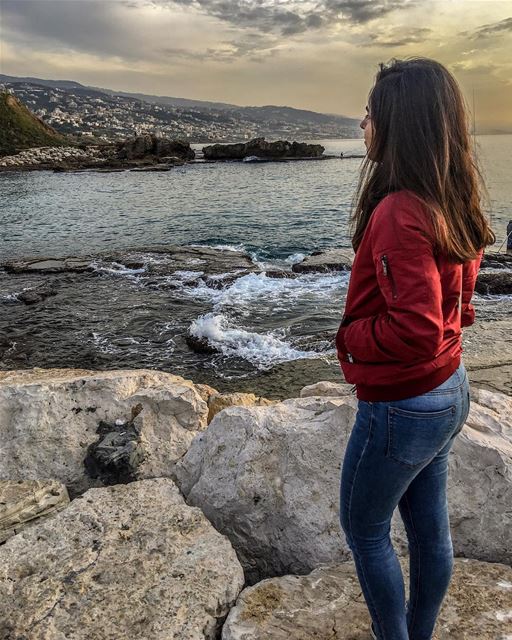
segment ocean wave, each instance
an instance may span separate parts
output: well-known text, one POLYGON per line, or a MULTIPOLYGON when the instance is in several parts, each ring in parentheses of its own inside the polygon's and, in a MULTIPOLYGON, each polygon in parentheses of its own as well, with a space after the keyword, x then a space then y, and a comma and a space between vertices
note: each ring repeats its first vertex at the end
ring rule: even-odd
POLYGON ((291 304, 307 300, 325 301, 340 294, 342 286, 348 283, 349 273, 344 274, 334 273, 321 273, 303 274, 295 278, 272 278, 263 273, 251 273, 240 277, 229 286, 222 289, 214 289, 203 283, 194 288, 183 288, 183 293, 188 296, 212 302, 215 310, 231 307, 252 307, 256 304, 273 305, 274 310, 276 302, 280 307, 286 308, 291 304))
POLYGON ((279 329, 261 334, 243 329, 232 324, 227 316, 211 312, 200 316, 191 323, 190 331, 194 336, 207 339, 210 344, 220 350, 223 355, 237 357, 247 360, 260 369, 265 369, 277 363, 304 358, 319 358, 319 353, 312 351, 302 351, 294 348, 284 341, 285 329, 279 329))

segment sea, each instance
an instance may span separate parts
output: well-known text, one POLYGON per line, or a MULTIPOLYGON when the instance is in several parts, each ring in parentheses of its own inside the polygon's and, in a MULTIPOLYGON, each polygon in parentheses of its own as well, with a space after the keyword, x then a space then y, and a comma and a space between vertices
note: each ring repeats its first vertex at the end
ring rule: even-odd
MULTIPOLYGON (((0 268, 0 370, 63 367, 102 369, 135 368, 158 369, 234 391, 242 378, 258 389, 258 378, 277 366, 294 361, 322 360, 336 367, 333 339, 342 315, 350 273, 342 272, 304 274, 293 278, 267 277, 268 270, 287 269, 314 251, 351 246, 347 224, 362 162, 364 151, 363 139, 309 140, 323 145, 330 160, 259 163, 196 163, 173 168, 170 172, 5 172, 0 174, 1 225, 0 230, 0 262, 36 257, 95 256, 107 251, 133 252, 141 248, 143 265, 129 268, 118 262, 97 259, 91 272, 49 275, 11 274, 0 268), (226 287, 189 286, 190 272, 177 272, 169 284, 169 276, 149 275, 149 265, 165 258, 151 253, 152 245, 210 246, 220 251, 245 251, 260 271, 241 276, 226 287), (21 292, 47 284, 54 292, 36 304, 25 304, 18 297, 21 292), (190 331, 215 345, 216 353, 198 353, 186 343, 190 331)), ((476 137, 477 154, 490 197, 486 212, 498 241, 490 250, 505 252, 507 224, 512 217, 512 186, 509 175, 512 158, 512 134, 476 137)), ((499 318, 512 313, 512 296, 480 296, 475 293, 474 304, 481 319, 499 318)))

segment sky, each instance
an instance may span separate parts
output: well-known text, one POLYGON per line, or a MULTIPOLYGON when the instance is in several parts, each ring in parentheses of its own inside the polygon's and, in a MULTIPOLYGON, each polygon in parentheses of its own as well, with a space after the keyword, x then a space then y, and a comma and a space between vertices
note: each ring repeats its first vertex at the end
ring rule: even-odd
POLYGON ((512 0, 100 0, 0 0, 0 72, 10 75, 72 80, 97 87, 243 105, 283 105, 361 118, 380 62, 415 56, 432 57, 445 65, 455 75, 463 90, 470 112, 475 104, 477 133, 512 131, 512 0))

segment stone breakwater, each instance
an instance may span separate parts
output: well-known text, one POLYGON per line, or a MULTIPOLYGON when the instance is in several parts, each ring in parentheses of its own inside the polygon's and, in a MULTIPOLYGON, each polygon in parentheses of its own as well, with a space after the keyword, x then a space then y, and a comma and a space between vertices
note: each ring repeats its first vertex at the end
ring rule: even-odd
POLYGON ((206 162, 246 160, 257 161, 281 161, 323 159, 333 157, 323 155, 324 149, 322 145, 283 141, 268 142, 263 138, 256 138, 246 143, 234 144, 218 144, 206 146, 202 149, 203 157, 196 160, 196 154, 187 141, 169 139, 151 134, 143 134, 115 143, 94 144, 82 143, 78 146, 56 147, 37 147, 25 150, 13 155, 0 157, 0 170, 21 170, 50 169, 60 171, 85 169, 103 171, 119 171, 128 169, 142 171, 164 171, 188 162, 206 162))
MULTIPOLYGON (((250 394, 221 394, 213 387, 157 370, 121 370, 31 369, 0 372, 0 542, 0 627, 0 637, 101 639, 106 638, 264 639, 328 637, 333 640, 368 639, 369 615, 361 595, 351 555, 340 527, 338 505, 340 469, 349 434, 355 419, 356 401, 348 385, 323 382, 304 388, 299 395, 276 403, 250 394), (100 450, 109 454, 97 457, 95 467, 85 463, 100 450)), ((512 618, 512 397, 473 386, 469 416, 451 451, 448 496, 455 557, 454 575, 436 626, 434 640, 469 638, 492 640, 507 638, 512 618)), ((392 538, 408 583, 407 539, 397 513, 392 522, 392 538)))
POLYGON ((70 163, 70 162, 83 164, 92 161, 105 162, 105 158, 101 158, 99 147, 92 147, 83 149, 75 147, 39 147, 26 150, 14 155, 8 156, 0 157, 0 168, 6 169, 11 168, 20 169, 24 168, 28 169, 37 167, 42 169, 51 168, 62 163, 70 163))

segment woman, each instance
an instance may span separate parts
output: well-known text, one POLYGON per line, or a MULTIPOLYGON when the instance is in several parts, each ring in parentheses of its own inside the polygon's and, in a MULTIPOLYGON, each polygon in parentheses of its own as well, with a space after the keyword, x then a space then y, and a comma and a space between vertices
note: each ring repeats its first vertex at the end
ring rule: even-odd
POLYGON ((367 148, 351 222, 356 222, 352 242, 355 254, 343 318, 336 336, 338 358, 347 383, 354 383, 359 407, 343 461, 340 496, 340 519, 372 620, 371 636, 380 640, 430 640, 451 577, 453 561, 446 492, 449 451, 470 410, 469 380, 461 357, 461 328, 474 323, 475 311, 470 302, 484 247, 497 241, 480 207, 480 175, 472 156, 467 114, 459 86, 444 66, 430 59, 414 58, 381 64, 368 100, 367 115, 361 123, 367 148), (410 585, 407 605, 401 568, 390 540, 390 520, 397 505, 407 533, 410 558, 410 585))

